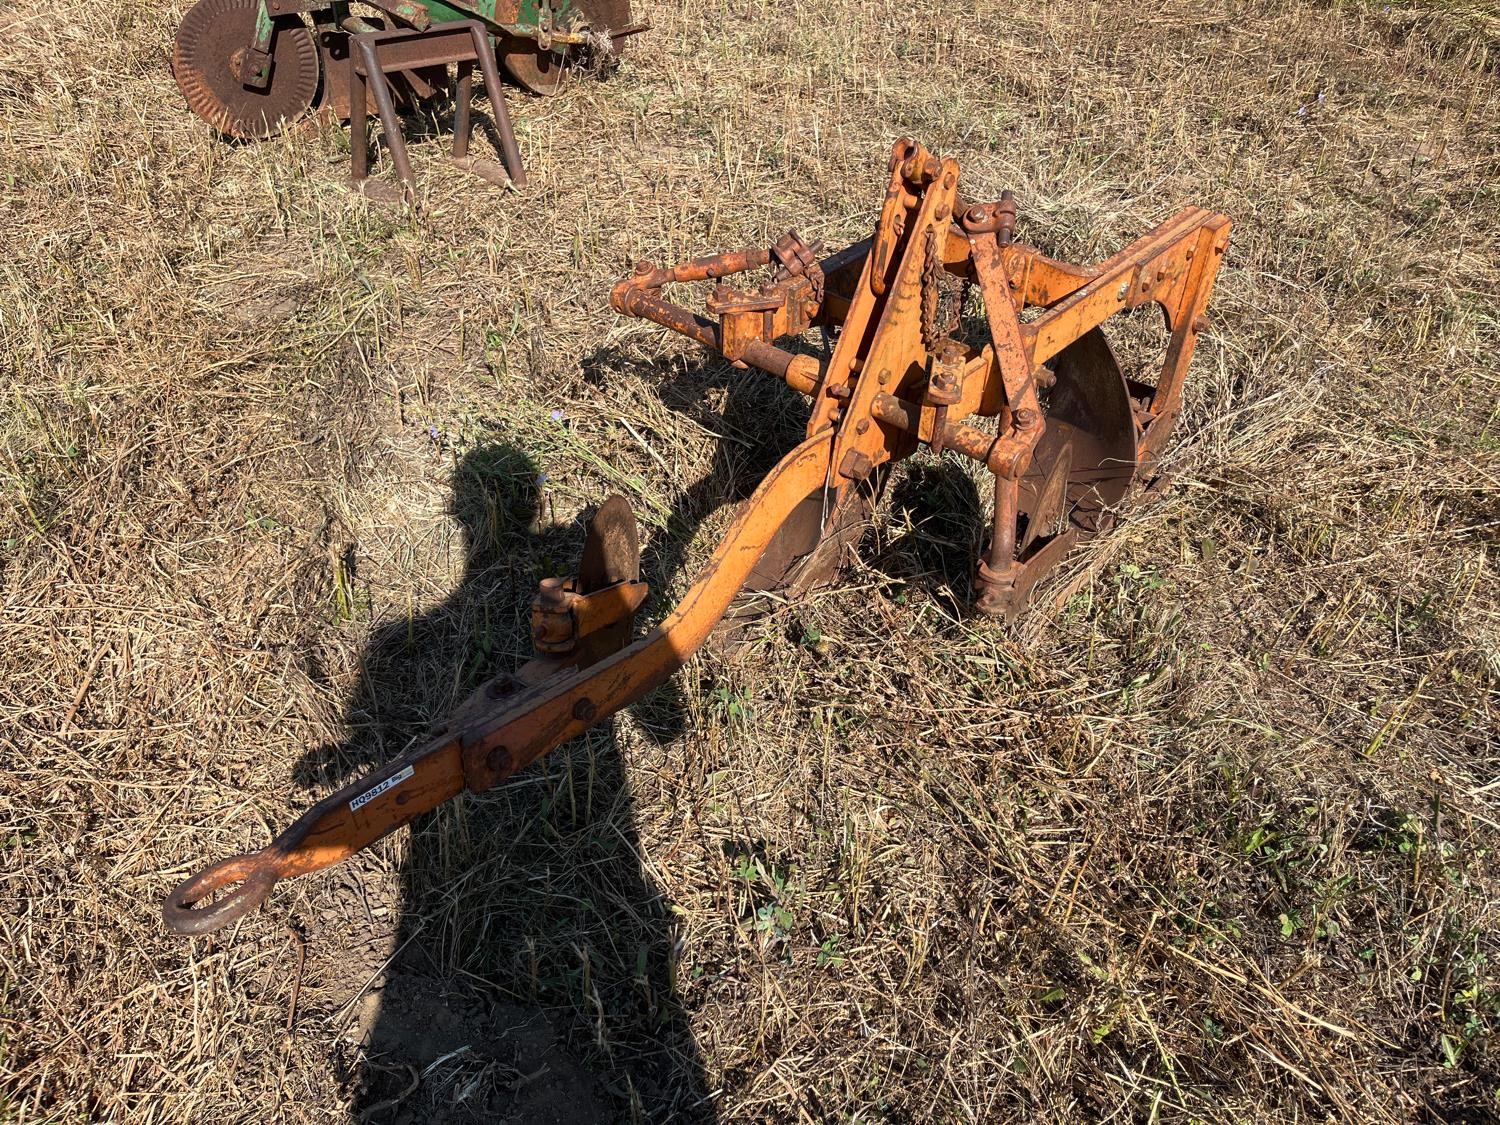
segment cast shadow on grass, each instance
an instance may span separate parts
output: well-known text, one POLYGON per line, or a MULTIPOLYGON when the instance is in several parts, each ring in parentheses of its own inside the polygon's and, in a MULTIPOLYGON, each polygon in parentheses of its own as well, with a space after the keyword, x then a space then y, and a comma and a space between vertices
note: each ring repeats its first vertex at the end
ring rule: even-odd
MULTIPOLYGON (((675 991, 670 908, 639 862, 632 798, 612 723, 607 721, 486 795, 464 797, 415 823, 407 846, 395 954, 362 1021, 363 1048, 350 1052, 341 1077, 354 1092, 351 1120, 374 1122, 710 1121, 715 1117, 697 1050, 675 991)), ((381 628, 364 654, 360 684, 348 709, 349 740, 314 751, 298 766, 302 781, 329 785, 367 771, 420 739, 477 685, 529 657, 529 603, 539 578, 574 568, 584 539, 581 525, 536 530, 539 468, 523 450, 496 443, 470 451, 454 471, 452 511, 465 530, 465 578, 439 608, 381 628)))
MULTIPOLYGON (((605 722, 487 795, 463 798, 414 824, 403 869, 402 912, 376 1005, 363 1022, 363 1048, 348 1058, 343 1078, 355 1092, 352 1120, 375 1122, 713 1120, 715 1115, 699 1056, 674 987, 674 927, 668 905, 641 868, 629 785, 611 722, 605 722)), ((420 739, 478 685, 529 657, 529 603, 539 577, 573 571, 583 542, 582 524, 537 530, 540 469, 524 451, 502 443, 471 450, 454 470, 452 512, 465 530, 466 576, 441 606, 380 629, 364 654, 360 684, 348 710, 349 740, 311 752, 298 769, 304 784, 331 785, 371 769, 420 739)), ((771 379, 706 358, 665 372, 659 364, 642 373, 672 410, 720 437, 713 462, 702 478, 676 494, 666 528, 652 535, 642 571, 656 593, 645 617, 658 620, 682 591, 695 532, 712 512, 742 501, 806 428, 807 401, 771 379)), ((973 485, 941 464, 906 473, 891 491, 895 508, 920 528, 929 506, 951 507, 953 489, 973 485)), ((958 527, 952 538, 925 536, 911 552, 885 547, 902 580, 933 572, 951 581, 970 561, 949 557, 966 536, 958 527)), ((686 702, 675 679, 631 709, 638 727, 660 743, 674 742, 688 724, 686 702)), ((619 377, 632 362, 603 351, 584 361, 588 377, 619 377)))

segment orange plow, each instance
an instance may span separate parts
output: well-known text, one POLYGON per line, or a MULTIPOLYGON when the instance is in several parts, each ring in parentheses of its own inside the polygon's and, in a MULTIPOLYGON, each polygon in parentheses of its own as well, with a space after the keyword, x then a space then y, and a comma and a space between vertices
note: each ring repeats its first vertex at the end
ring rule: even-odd
POLYGON ((806 437, 762 480, 682 602, 648 634, 632 641, 635 613, 644 601, 636 523, 623 499, 612 498, 590 520, 578 577, 544 582, 532 605, 533 661, 481 687, 429 742, 321 801, 261 851, 216 863, 177 886, 164 905, 165 922, 182 933, 202 933, 224 926, 264 901, 277 881, 334 864, 463 791, 485 791, 657 687, 693 656, 743 588, 803 589, 834 576, 877 500, 890 464, 925 446, 975 459, 994 475, 994 530, 976 569, 977 609, 1010 620, 1027 607, 1038 580, 1083 542, 1108 530, 1115 512, 1156 460, 1176 421, 1184 379, 1231 228, 1227 216, 1189 207, 1101 264, 1080 267, 1054 260, 1015 240, 1016 206, 1008 192, 995 204, 969 204, 959 194, 959 166, 903 139, 892 150, 884 202, 872 238, 826 257, 792 233, 768 248, 704 257, 665 269, 643 262, 611 295, 614 308, 685 334, 739 366, 769 372, 812 399, 806 437), (1101 328, 1115 314, 1148 304, 1161 307, 1168 340, 1154 383, 1123 374, 1101 328), (703 316, 664 297, 670 284, 714 281, 703 316), (983 333, 965 330, 964 295, 976 288, 983 302, 983 333), (815 328, 834 344, 826 356, 794 344, 815 328), (763 270, 766 278, 754 288, 731 288, 723 279, 763 270))

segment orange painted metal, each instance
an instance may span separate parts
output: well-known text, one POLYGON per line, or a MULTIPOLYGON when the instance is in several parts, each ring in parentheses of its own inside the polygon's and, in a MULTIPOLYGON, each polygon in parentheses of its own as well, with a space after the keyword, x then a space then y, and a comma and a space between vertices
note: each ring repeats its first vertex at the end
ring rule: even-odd
POLYGON ((1190 207, 1102 263, 1085 267, 1059 262, 1015 240, 1015 200, 974 206, 959 196, 959 165, 903 138, 892 149, 885 197, 872 239, 827 257, 791 232, 771 247, 698 258, 668 269, 642 262, 610 295, 616 311, 662 324, 723 355, 736 366, 767 371, 811 398, 807 437, 765 477, 679 606, 648 635, 629 643, 632 618, 644 600, 635 527, 623 501, 614 498, 595 516, 582 579, 544 582, 533 608, 534 661, 478 690, 431 742, 321 801, 262 851, 213 864, 172 891, 163 910, 167 924, 189 934, 218 929, 263 901, 277 880, 334 864, 462 791, 487 789, 651 691, 684 664, 709 635, 769 550, 786 569, 791 523, 805 536, 807 505, 821 500, 823 540, 849 535, 832 514, 865 509, 884 476, 881 467, 926 446, 975 459, 995 474, 995 525, 974 577, 979 610, 1010 619, 1024 609, 1038 580, 1074 547, 1107 529, 1136 477, 1155 461, 1179 411, 1183 382, 1228 238, 1231 222, 1221 214, 1190 207), (1123 376, 1099 327, 1116 313, 1150 303, 1160 306, 1170 338, 1155 384, 1123 376), (954 286, 977 289, 984 303, 984 339, 965 326, 962 308, 944 310, 954 286), (704 316, 665 299, 666 285, 713 281, 704 316), (814 327, 836 335, 827 359, 777 344, 814 327), (724 280, 767 267, 772 276, 754 289, 735 289, 724 280), (600 568, 601 550, 618 561, 600 568))
MULTIPOLYGON (((516 676, 501 677, 478 691, 443 735, 321 801, 261 851, 215 863, 182 883, 167 898, 162 911, 166 924, 183 933, 205 933, 228 925, 264 901, 278 880, 334 865, 464 790, 484 791, 655 688, 685 663, 709 635, 792 510, 822 482, 833 435, 826 431, 810 438, 786 456, 761 483, 682 602, 652 633, 587 667, 575 668, 547 659, 532 660, 516 676)), ((640 603, 634 588, 602 601, 618 607, 626 621, 640 603)))

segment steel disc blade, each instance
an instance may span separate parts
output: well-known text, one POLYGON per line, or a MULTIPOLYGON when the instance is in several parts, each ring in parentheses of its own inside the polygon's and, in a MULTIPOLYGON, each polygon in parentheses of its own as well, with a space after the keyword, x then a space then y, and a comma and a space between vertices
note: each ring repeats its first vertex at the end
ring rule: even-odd
POLYGON ((847 562, 867 528, 886 477, 883 471, 868 482, 851 486, 829 496, 826 525, 823 490, 816 491, 803 500, 779 529, 750 575, 745 588, 752 591, 775 591, 796 595, 829 583, 847 562))
POLYGON ((318 90, 318 50, 310 30, 295 17, 276 19, 272 38, 270 83, 263 89, 245 86, 238 76, 239 66, 254 36, 258 0, 199 0, 185 15, 175 37, 172 64, 173 74, 191 110, 223 134, 244 139, 260 139, 278 132, 285 123, 306 113, 318 90))
MULTIPOLYGON (((532 39, 506 38, 500 41, 497 51, 498 57, 508 74, 522 87, 539 96, 548 96, 558 93, 566 83, 578 49, 558 47, 544 51, 532 39)), ((603 35, 629 27, 633 21, 630 0, 575 0, 564 19, 565 24, 569 17, 593 32, 603 35)), ((625 40, 613 40, 614 52, 622 50, 625 40)))
MULTIPOLYGON (((1111 511, 1127 494, 1137 466, 1137 433, 1126 381, 1102 330, 1095 328, 1064 349, 1051 363, 1057 381, 1041 396, 1046 418, 1046 431, 1035 452, 1031 469, 1021 483, 1018 508, 1028 521, 1034 518, 1057 525, 1058 476, 1066 475, 1064 526, 1076 527, 1082 539, 1106 531, 1111 511), (1067 466, 1059 473, 1053 471, 1064 458, 1067 466)), ((1050 529, 1040 526, 1037 533, 1045 539, 1050 529)))

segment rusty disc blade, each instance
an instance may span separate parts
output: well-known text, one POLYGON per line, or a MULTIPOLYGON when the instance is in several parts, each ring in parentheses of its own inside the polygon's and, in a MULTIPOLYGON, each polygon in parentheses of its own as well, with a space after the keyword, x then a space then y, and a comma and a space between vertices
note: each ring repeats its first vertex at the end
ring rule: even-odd
POLYGON ((1102 330, 1095 328, 1068 346, 1052 362, 1056 383, 1041 395, 1047 427, 1019 489, 1019 511, 1026 526, 1019 528, 1018 542, 1040 549, 1057 532, 1075 527, 1080 541, 1108 530, 1114 508, 1126 496, 1137 468, 1137 433, 1126 382, 1102 330), (1038 523, 1034 535, 1029 533, 1032 521, 1038 523))
POLYGON ((343 122, 347 122, 351 114, 351 79, 352 61, 350 55, 349 33, 341 30, 320 30, 317 39, 322 72, 322 80, 315 111, 343 122))
POLYGON ((278 132, 286 122, 302 116, 310 107, 318 89, 319 65, 317 45, 309 29, 296 17, 282 17, 273 22, 270 83, 263 89, 245 86, 238 76, 239 66, 254 38, 258 0, 200 0, 187 12, 176 34, 172 62, 173 74, 191 110, 224 135, 245 139, 262 139, 278 132))
POLYGON ((744 586, 749 591, 777 591, 795 596, 831 582, 846 563, 867 528, 886 478, 883 470, 866 483, 847 486, 842 493, 831 493, 828 498, 828 519, 824 522, 825 506, 823 489, 816 490, 801 502, 777 532, 744 586))
MULTIPOLYGON (((640 580, 640 544, 638 524, 628 501, 614 494, 601 505, 587 523, 585 541, 578 573, 579 590, 583 593, 591 593, 619 582, 640 580)), ((577 664, 581 667, 588 666, 624 647, 633 637, 634 617, 627 617, 584 638, 579 644, 577 664)))
MULTIPOLYGON (((534 40, 508 37, 500 40, 497 51, 500 62, 512 79, 529 91, 540 96, 557 94, 565 85, 579 57, 580 48, 559 46, 543 51, 534 40)), ((631 26, 633 21, 630 0, 574 0, 569 13, 574 23, 602 36, 631 26)), ((623 49, 624 39, 613 40, 610 50, 613 55, 623 49)))

